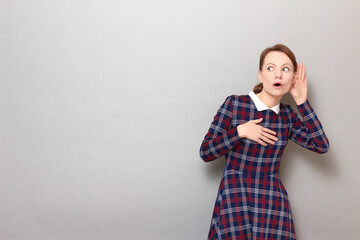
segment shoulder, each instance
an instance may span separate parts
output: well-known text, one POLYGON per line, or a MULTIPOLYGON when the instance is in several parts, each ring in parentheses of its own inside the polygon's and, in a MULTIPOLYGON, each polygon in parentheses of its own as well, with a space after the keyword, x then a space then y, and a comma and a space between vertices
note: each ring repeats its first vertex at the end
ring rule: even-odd
POLYGON ((284 110, 285 112, 289 112, 293 111, 292 107, 290 106, 292 105, 281 103, 280 104, 280 108, 284 110))
POLYGON ((249 107, 249 100, 250 96, 246 95, 228 95, 220 108, 223 112, 224 110, 228 112, 238 111, 240 109, 244 107, 249 107))
POLYGON ((284 115, 288 117, 289 119, 293 119, 296 118, 297 115, 293 108, 288 104, 280 103, 280 108, 284 115))
POLYGON ((226 101, 232 104, 233 105, 238 106, 240 104, 245 104, 243 103, 248 104, 250 101, 250 96, 248 95, 230 95, 226 98, 225 102, 226 101))

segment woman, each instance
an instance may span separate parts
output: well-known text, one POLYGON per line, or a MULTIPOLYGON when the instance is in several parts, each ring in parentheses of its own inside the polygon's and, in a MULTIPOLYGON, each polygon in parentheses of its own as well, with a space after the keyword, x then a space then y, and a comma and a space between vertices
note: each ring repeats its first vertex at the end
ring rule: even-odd
POLYGON ((279 178, 279 167, 282 154, 289 139, 305 148, 318 153, 326 153, 329 148, 329 143, 321 124, 307 98, 307 80, 303 63, 297 64, 295 56, 289 48, 280 43, 264 50, 261 54, 258 74, 260 82, 248 95, 232 95, 227 98, 218 111, 201 145, 200 156, 207 163, 225 154, 226 164, 220 185, 213 213, 208 239, 296 239, 294 226, 289 203, 287 193, 279 178), (280 103, 281 98, 289 91, 296 103, 303 120, 299 118, 290 105, 280 103))

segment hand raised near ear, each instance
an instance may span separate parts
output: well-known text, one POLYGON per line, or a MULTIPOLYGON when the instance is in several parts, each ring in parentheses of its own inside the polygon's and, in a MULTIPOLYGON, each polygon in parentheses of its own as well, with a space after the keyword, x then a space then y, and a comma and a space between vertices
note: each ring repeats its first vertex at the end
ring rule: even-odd
POLYGON ((299 105, 303 103, 307 100, 307 79, 306 75, 305 68, 304 64, 301 63, 297 65, 297 70, 294 81, 289 91, 292 96, 294 99, 297 105, 299 105))

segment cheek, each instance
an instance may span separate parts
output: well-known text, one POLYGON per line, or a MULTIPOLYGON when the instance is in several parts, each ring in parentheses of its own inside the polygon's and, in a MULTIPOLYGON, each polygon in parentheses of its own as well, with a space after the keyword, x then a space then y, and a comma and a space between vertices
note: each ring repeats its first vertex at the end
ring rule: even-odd
POLYGON ((283 84, 284 83, 285 90, 286 90, 288 91, 291 87, 293 83, 293 79, 295 78, 292 77, 288 77, 282 80, 284 80, 283 84))
POLYGON ((289 77, 288 75, 284 80, 288 83, 286 84, 292 84, 294 80, 294 76, 295 77, 292 73, 289 77))
POLYGON ((293 82, 294 78, 289 78, 287 82, 286 80, 285 86, 286 84, 286 89, 289 90, 291 88, 294 81, 293 82))
POLYGON ((269 82, 270 80, 268 79, 271 79, 271 76, 268 76, 271 74, 266 73, 264 74, 262 74, 262 80, 265 82, 269 82))

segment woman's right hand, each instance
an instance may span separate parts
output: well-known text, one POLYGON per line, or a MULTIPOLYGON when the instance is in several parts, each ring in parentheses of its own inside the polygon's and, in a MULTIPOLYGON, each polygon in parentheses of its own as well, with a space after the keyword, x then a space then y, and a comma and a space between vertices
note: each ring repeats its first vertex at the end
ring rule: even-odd
POLYGON ((267 146, 266 142, 267 143, 273 144, 279 139, 275 136, 276 132, 262 126, 258 125, 263 119, 264 118, 258 118, 260 119, 251 120, 243 124, 237 126, 237 131, 240 138, 244 138, 244 137, 257 142, 264 146, 267 146))

